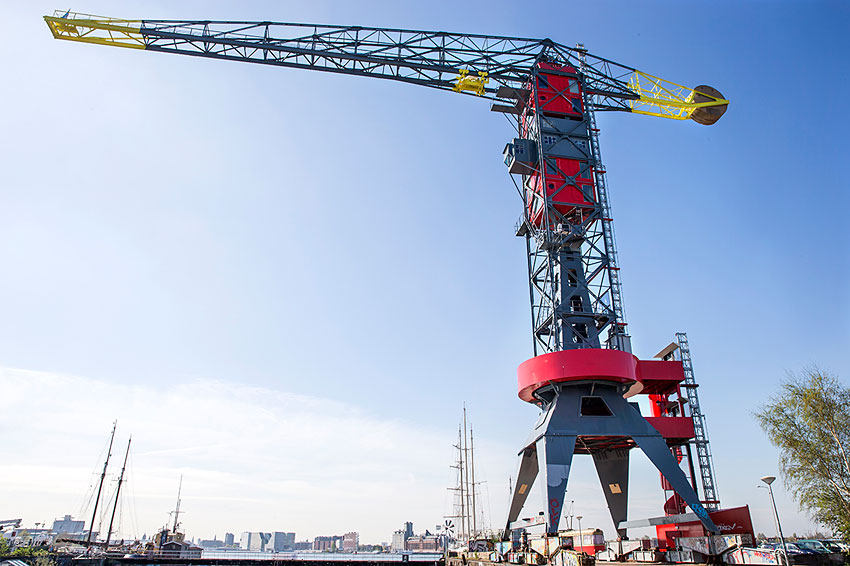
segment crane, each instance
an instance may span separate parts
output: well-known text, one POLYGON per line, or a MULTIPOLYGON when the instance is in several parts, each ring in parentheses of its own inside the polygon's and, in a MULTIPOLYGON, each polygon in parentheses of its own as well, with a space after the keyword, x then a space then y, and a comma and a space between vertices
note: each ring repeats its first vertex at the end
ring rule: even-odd
POLYGON ((624 312, 614 232, 595 115, 599 111, 626 112, 713 125, 730 104, 718 90, 706 85, 689 88, 590 53, 581 45, 572 48, 552 40, 400 29, 256 21, 129 20, 58 11, 44 19, 56 39, 135 49, 386 79, 487 99, 492 110, 510 117, 516 134, 505 146, 504 159, 523 206, 516 232, 526 243, 534 357, 519 365, 519 398, 538 406, 542 414, 520 454, 519 470, 506 525, 506 534, 516 520, 538 474, 542 475, 547 533, 557 532, 573 454, 589 454, 593 457, 615 527, 625 537, 629 450, 635 447, 642 449, 709 532, 719 532, 670 450, 694 437, 693 421, 683 416, 644 417, 626 398, 636 394, 671 395, 684 379, 680 361, 642 361, 633 356, 624 312))

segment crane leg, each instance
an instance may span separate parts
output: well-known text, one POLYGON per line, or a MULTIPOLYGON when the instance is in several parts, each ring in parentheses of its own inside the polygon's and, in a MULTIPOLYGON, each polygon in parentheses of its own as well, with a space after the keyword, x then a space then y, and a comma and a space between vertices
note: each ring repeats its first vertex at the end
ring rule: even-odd
POLYGON ((610 514, 618 534, 622 537, 626 537, 626 529, 620 529, 618 524, 627 520, 628 510, 629 455, 629 449, 615 449, 595 452, 592 455, 599 479, 605 495, 610 514))
POLYGON ((511 523, 517 520, 519 514, 527 499, 529 493, 538 473, 539 469, 536 443, 532 443, 522 450, 519 455, 520 459, 516 482, 516 486, 513 493, 504 536, 505 540, 510 540, 511 523))
POLYGON ((557 533, 562 513, 564 499, 577 437, 573 435, 552 434, 548 433, 537 441, 537 449, 540 466, 544 471, 545 484, 544 491, 545 502, 544 511, 547 533, 557 533))

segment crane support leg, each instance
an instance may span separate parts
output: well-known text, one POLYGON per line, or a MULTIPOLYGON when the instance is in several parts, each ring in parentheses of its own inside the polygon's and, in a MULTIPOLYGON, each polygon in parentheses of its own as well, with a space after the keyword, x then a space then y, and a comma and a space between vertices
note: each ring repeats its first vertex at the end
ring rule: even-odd
POLYGON ((710 518, 707 511, 700 501, 698 495, 672 455, 669 448, 663 438, 656 431, 655 435, 634 435, 634 440, 677 493, 700 519, 707 530, 712 533, 719 534, 719 530, 710 518))
MULTIPOLYGON (((628 467, 628 450, 636 446, 641 449, 698 517, 709 532, 719 532, 675 459, 662 435, 641 415, 636 403, 631 403, 623 397, 624 387, 611 381, 593 381, 554 383, 536 392, 539 398, 547 400, 546 413, 535 428, 523 453, 526 470, 530 471, 531 450, 534 446, 548 504, 544 509, 547 532, 557 532, 572 454, 589 454, 593 456, 611 513, 619 532, 619 523, 627 517, 628 467)), ((515 492, 508 524, 516 520, 527 492, 526 487, 521 495, 515 492)), ((522 480, 534 479, 537 474, 528 474, 522 480)))
POLYGON ((545 500, 544 511, 547 533, 557 533, 561 517, 564 499, 567 487, 573 454, 575 449, 576 435, 546 434, 537 441, 539 462, 544 475, 545 483, 544 494, 545 500))
MULTIPOLYGON (((597 472, 614 525, 618 525, 622 522, 627 520, 628 510, 629 455, 629 449, 616 449, 593 452, 592 455, 597 472)), ((626 530, 618 527, 617 531, 620 537, 626 537, 626 530)))
POLYGON ((513 493, 505 531, 505 539, 509 538, 511 525, 517 518, 527 499, 533 484, 538 474, 539 469, 536 443, 532 443, 520 452, 519 470, 517 475, 516 486, 513 493))

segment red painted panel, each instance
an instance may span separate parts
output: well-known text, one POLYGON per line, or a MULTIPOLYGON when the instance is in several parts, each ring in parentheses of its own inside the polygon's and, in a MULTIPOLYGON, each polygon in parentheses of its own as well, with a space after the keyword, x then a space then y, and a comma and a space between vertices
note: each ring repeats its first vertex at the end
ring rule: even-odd
MULTIPOLYGON (((567 184, 565 177, 557 175, 546 175, 546 195, 550 198, 554 208, 563 215, 568 215, 577 208, 592 208, 595 204, 585 197, 585 193, 595 196, 595 192, 592 182, 588 181, 577 185, 567 184)), ((534 225, 539 227, 543 222, 543 208, 539 198, 534 197, 542 193, 539 173, 535 174, 529 181, 528 205, 529 211, 529 218, 534 225)), ((557 222, 552 217, 551 222, 557 222)))
POLYGON ((713 521, 723 534, 750 534, 755 541, 754 531, 748 506, 743 506, 735 508, 723 509, 709 514, 713 521))
POLYGON ((638 377, 640 381, 649 380, 672 380, 678 382, 684 381, 684 375, 681 361, 643 360, 638 361, 638 377))
MULTIPOLYGON (((551 201, 555 209, 561 214, 568 215, 577 208, 593 208, 597 197, 592 179, 583 177, 576 177, 576 184, 567 184, 567 176, 571 177, 580 174, 582 161, 564 158, 546 158, 555 162, 556 171, 545 174, 546 184, 546 195, 551 201), (591 195, 590 199, 584 195, 591 195)), ((535 196, 542 194, 542 185, 539 172, 530 177, 528 181, 529 192, 527 205, 531 222, 536 226, 542 225, 543 210, 535 196)), ((592 168, 586 167, 585 171, 592 176, 592 168)))
POLYGON ((690 417, 645 417, 648 422, 666 439, 685 441, 694 437, 694 430, 693 419, 690 417))
MULTIPOLYGON (((748 534, 755 539, 751 518, 748 506, 724 509, 708 513, 709 515, 722 534, 748 534)), ((666 542, 668 547, 673 546, 675 537, 692 537, 707 536, 699 521, 670 525, 661 525, 656 527, 659 542, 666 542)))
POLYGON ((652 394, 669 395, 675 393, 679 384, 684 380, 684 375, 681 361, 644 360, 638 361, 638 381, 644 386, 640 392, 641 394, 652 394))
POLYGON ((576 349, 544 354, 525 361, 518 367, 519 398, 529 402, 534 402, 532 392, 549 383, 594 379, 624 383, 636 381, 637 358, 628 352, 600 349, 576 349))
POLYGON ((535 93, 529 101, 529 106, 535 108, 536 101, 535 96, 539 98, 540 106, 539 111, 544 114, 562 116, 582 116, 584 108, 580 83, 577 82, 576 70, 572 67, 559 65, 552 63, 539 63, 538 67, 542 72, 533 85, 535 93), (547 70, 554 71, 554 73, 546 73, 547 70))

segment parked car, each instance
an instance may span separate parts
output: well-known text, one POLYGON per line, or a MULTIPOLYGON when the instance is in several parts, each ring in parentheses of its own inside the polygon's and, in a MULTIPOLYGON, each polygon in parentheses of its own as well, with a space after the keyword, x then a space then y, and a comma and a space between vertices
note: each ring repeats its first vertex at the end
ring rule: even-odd
POLYGON ((820 540, 807 539, 805 540, 799 540, 795 541, 795 544, 800 547, 824 554, 828 554, 834 552, 840 552, 840 550, 834 551, 829 548, 820 540))
MULTIPOLYGON (((801 547, 792 542, 786 542, 785 545, 787 548, 789 555, 798 555, 807 554, 811 555, 820 554, 817 551, 801 547)), ((758 547, 760 548, 774 550, 782 550, 783 546, 781 542, 764 542, 758 547)))
POLYGON ((833 540, 821 540, 820 542, 826 546, 832 552, 846 552, 850 551, 850 546, 839 541, 833 540))

